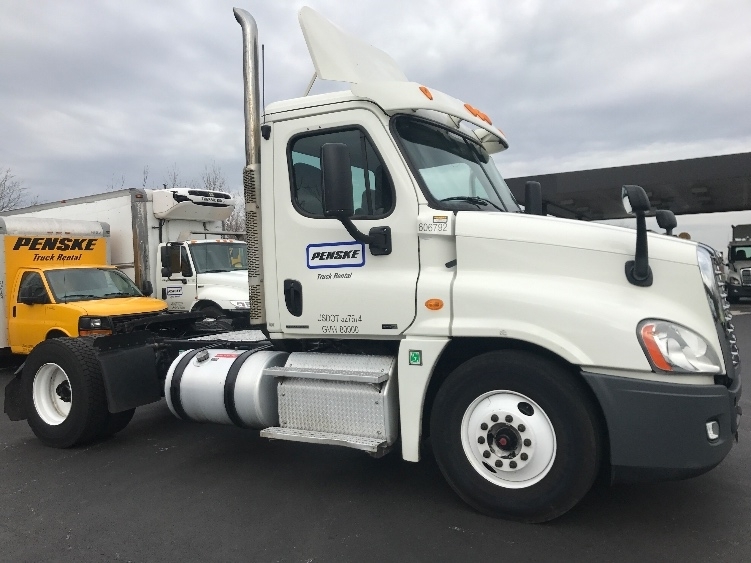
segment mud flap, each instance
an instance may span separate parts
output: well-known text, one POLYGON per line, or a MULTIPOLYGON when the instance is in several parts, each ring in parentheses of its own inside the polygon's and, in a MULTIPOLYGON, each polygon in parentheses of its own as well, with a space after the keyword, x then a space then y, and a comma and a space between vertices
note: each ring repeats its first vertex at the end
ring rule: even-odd
POLYGON ((24 404, 22 392, 22 381, 20 376, 16 376, 5 386, 4 411, 11 421, 18 421, 25 420, 27 416, 26 410, 24 404))
POLYGON ((98 351, 98 358, 101 366, 104 385, 107 398, 109 412, 114 414, 158 401, 162 396, 162 387, 158 376, 154 350, 147 345, 135 348, 103 351, 98 351))

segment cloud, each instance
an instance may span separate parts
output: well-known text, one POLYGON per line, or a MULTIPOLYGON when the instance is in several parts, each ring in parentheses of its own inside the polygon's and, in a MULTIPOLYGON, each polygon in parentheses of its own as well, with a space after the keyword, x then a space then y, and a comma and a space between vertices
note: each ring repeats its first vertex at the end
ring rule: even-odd
MULTIPOLYGON (((751 4, 726 0, 709 3, 663 0, 636 4, 610 0, 582 0, 573 4, 548 1, 428 0, 421 2, 311 0, 310 5, 343 29, 390 53, 410 78, 469 102, 486 112, 508 135, 512 148, 495 158, 506 177, 751 151, 751 118, 745 106, 751 95, 751 74, 743 72, 751 55, 746 23, 751 19, 751 4)), ((127 186, 141 186, 143 165, 150 165, 152 182, 157 186, 173 165, 186 177, 198 178, 204 166, 215 161, 225 174, 230 188, 239 189, 244 156, 240 32, 228 0, 210 1, 48 2, 4 1, 0 7, 0 167, 8 167, 44 200, 101 192, 123 175, 127 186)), ((280 1, 246 6, 257 19, 261 41, 265 44, 265 103, 302 95, 313 71, 296 18, 301 1, 280 1)), ((332 86, 318 83, 312 93, 327 91, 332 86)))

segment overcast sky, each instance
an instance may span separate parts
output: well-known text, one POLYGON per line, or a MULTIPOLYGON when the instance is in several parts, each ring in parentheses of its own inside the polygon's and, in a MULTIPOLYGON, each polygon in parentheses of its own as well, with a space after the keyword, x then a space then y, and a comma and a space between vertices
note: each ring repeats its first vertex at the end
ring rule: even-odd
MULTIPOLYGON (((751 2, 738 0, 624 2, 608 0, 547 1, 521 0, 400 0, 231 2, 222 0, 56 1, 3 0, 0 4, 0 170, 8 168, 43 201, 101 192, 111 188, 143 186, 143 166, 149 166, 148 187, 159 187, 173 168, 185 179, 198 178, 206 165, 220 167, 231 189, 240 190, 244 158, 242 103, 241 33, 231 11, 234 3, 255 15, 266 54, 265 103, 302 95, 314 71, 297 20, 297 10, 306 3, 343 29, 388 52, 399 63, 409 79, 450 94, 483 110, 507 135, 511 148, 495 158, 503 174, 508 177, 726 154, 751 151, 751 29, 751 2)), ((319 82, 312 93, 327 91, 319 82)))

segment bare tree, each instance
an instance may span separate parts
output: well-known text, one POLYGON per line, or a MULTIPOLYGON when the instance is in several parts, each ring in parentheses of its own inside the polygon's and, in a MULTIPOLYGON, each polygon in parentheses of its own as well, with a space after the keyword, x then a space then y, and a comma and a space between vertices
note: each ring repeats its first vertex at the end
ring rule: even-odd
POLYGON ((230 217, 223 222, 223 230, 244 233, 246 228, 245 205, 244 194, 241 192, 230 192, 235 201, 235 207, 230 217))
POLYGON ((226 181, 221 171, 221 168, 217 166, 215 162, 212 162, 211 168, 206 166, 201 176, 202 186, 205 189, 211 191, 224 191, 226 185, 226 181))
POLYGON ((150 170, 148 165, 145 165, 143 169, 143 176, 142 187, 146 189, 150 170))
POLYGON ((28 205, 33 205, 39 202, 37 196, 31 197, 27 187, 23 186, 22 181, 18 180, 9 167, 0 173, 0 211, 7 211, 28 205))
POLYGON ((113 172, 110 182, 108 182, 107 187, 108 191, 114 191, 119 190, 124 188, 125 182, 125 177, 122 173, 119 178, 113 172))
POLYGON ((168 171, 166 176, 166 180, 163 186, 168 189, 175 189, 181 187, 180 182, 180 176, 179 171, 175 162, 172 166, 168 171))

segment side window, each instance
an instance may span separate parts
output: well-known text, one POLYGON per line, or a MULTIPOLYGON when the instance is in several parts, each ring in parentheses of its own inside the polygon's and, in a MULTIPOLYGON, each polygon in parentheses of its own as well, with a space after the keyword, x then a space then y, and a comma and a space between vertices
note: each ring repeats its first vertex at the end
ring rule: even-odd
POLYGON ((390 214, 394 205, 394 192, 390 178, 379 156, 363 131, 359 129, 348 129, 300 136, 293 139, 290 146, 290 156, 292 199, 295 206, 302 214, 318 218, 323 217, 320 154, 322 145, 328 143, 342 143, 347 145, 349 149, 352 175, 354 218, 380 218, 390 214))
POLYGON ((18 299, 30 299, 36 299, 45 298, 45 303, 49 303, 49 299, 43 282, 39 273, 35 272, 25 272, 22 277, 19 289, 18 299))

